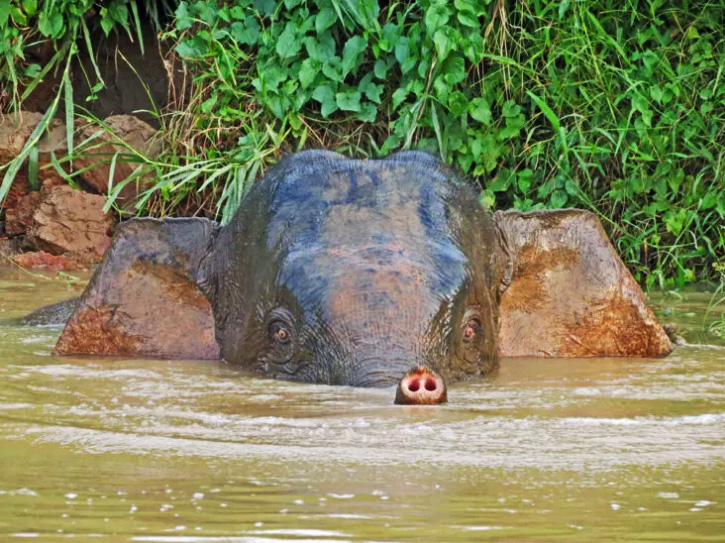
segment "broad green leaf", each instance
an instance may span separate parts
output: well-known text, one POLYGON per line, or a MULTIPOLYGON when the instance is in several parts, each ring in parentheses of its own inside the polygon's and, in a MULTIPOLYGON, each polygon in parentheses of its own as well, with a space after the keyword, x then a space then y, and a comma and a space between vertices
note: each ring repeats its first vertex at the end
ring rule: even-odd
POLYGON ((463 52, 467 59, 473 64, 477 64, 482 60, 484 52, 484 44, 483 39, 479 33, 472 33, 463 44, 463 52))
POLYGON ((520 191, 525 194, 531 186, 533 177, 533 172, 530 168, 526 168, 518 173, 518 186, 520 191))
POLYGON ((277 90, 281 83, 287 79, 288 75, 288 71, 273 61, 262 69, 262 76, 265 82, 267 90, 277 90))
POLYGON ((409 56, 409 48, 408 39, 402 36, 395 46, 395 57, 401 67, 405 63, 409 56))
POLYGON ((27 18, 25 14, 18 6, 11 4, 9 9, 12 20, 16 25, 23 27, 27 25, 27 18))
POLYGON ((504 104, 502 110, 502 116, 507 118, 511 118, 515 117, 519 115, 521 111, 521 107, 512 100, 507 100, 504 104))
POLYGON ((364 122, 375 122, 378 108, 373 104, 367 102, 362 104, 360 111, 355 117, 364 122))
POLYGON ((661 103, 663 97, 663 93, 661 88, 659 86, 655 84, 655 85, 650 86, 649 92, 652 99, 659 103, 661 103))
POLYGON ((329 85, 323 85, 316 88, 312 94, 312 98, 321 104, 321 112, 323 117, 327 117, 338 108, 335 97, 335 94, 329 85))
POLYGON ((217 102, 218 98, 217 94, 215 92, 211 97, 204 101, 201 105, 201 110, 203 113, 210 114, 217 102))
POLYGON ((441 76, 437 76, 433 83, 433 86, 437 96, 441 102, 446 102, 449 94, 451 91, 451 86, 445 81, 445 77, 441 76))
POLYGON ((189 28, 193 26, 194 22, 192 16, 188 10, 188 3, 184 1, 181 1, 175 12, 175 25, 178 30, 184 30, 189 28))
POLYGON ((205 22, 209 27, 213 27, 217 21, 218 13, 218 9, 214 7, 211 3, 196 1, 192 6, 197 18, 205 22))
POLYGON ((183 58, 200 59, 203 55, 203 50, 201 45, 199 41, 194 39, 185 39, 176 46, 176 51, 179 56, 183 58))
POLYGON ((271 15, 274 11, 278 3, 274 0, 254 0, 254 9, 262 15, 267 16, 271 15))
POLYGON ((499 169, 498 173, 492 183, 487 184, 487 188, 493 192, 505 192, 511 185, 514 178, 513 172, 512 172, 507 168, 503 167, 499 169))
POLYGON ((396 44, 398 44, 402 31, 400 27, 392 23, 388 22, 385 25, 382 30, 382 39, 378 43, 379 47, 384 51, 391 52, 396 44))
POLYGON ((275 49, 280 58, 285 59, 292 58, 298 54, 302 45, 302 41, 297 37, 292 23, 288 23, 282 33, 279 37, 275 49))
POLYGON ((303 89, 305 89, 311 85, 314 81, 320 69, 319 63, 313 59, 308 58, 303 61, 300 67, 299 77, 300 83, 303 89))
POLYGON ((258 22, 253 18, 240 22, 235 22, 230 25, 230 34, 235 41, 239 43, 251 46, 256 44, 259 38, 260 32, 260 27, 258 22))
POLYGON ((452 93, 449 97, 448 102, 448 106, 451 113, 455 118, 459 118, 466 113, 469 105, 468 101, 465 95, 461 91, 457 91, 452 93))
MULTIPOLYGON (((36 13, 37 9, 37 0, 22 0, 23 9, 28 16, 32 16, 36 13)), ((9 0, 0 1, 0 27, 2 27, 4 22, 5 22, 6 18, 3 18, 2 13, 3 11, 2 4, 6 2, 9 7, 9 0)))
MULTIPOLYGON (((102 15, 100 23, 104 33, 108 36, 115 26, 115 22, 112 17, 108 16, 104 16, 102 15)), ((102 14, 104 13, 104 10, 101 10, 102 14)))
MULTIPOLYGON (((243 20, 247 20, 247 15, 245 10, 243 6, 239 5, 234 5, 229 12, 231 17, 235 19, 243 20)), ((178 9, 177 11, 177 19, 178 17, 178 9)))
POLYGON ((327 61, 322 64, 322 72, 327 78, 337 82, 342 82, 344 78, 342 73, 341 66, 341 61, 337 56, 327 61))
POLYGON ((400 104, 406 99, 407 93, 406 89, 402 88, 398 88, 392 95, 392 99, 393 109, 397 109, 400 104))
MULTIPOLYGON (((42 10, 38 19, 38 28, 43 35, 55 38, 59 37, 63 28, 63 17, 61 13, 57 11, 54 12, 49 16, 42 10)), ((112 21, 110 26, 113 26, 112 21)))
POLYGON ((0 29, 6 26, 10 15, 10 0, 0 0, 0 29))
POLYGON ((576 182, 571 179, 566 179, 564 186, 565 190, 567 194, 574 197, 578 197, 580 191, 579 187, 576 182))
POLYGON ((648 103, 646 99, 642 96, 638 94, 634 94, 631 99, 632 109, 643 113, 649 110, 648 103))
POLYGON ((123 4, 120 0, 115 0, 108 5, 108 13, 113 20, 118 23, 125 27, 128 25, 128 8, 124 2, 123 4))
POLYGON ((490 125, 492 116, 490 106, 487 100, 483 96, 472 100, 469 105, 469 113, 473 119, 486 125, 490 125))
POLYGON ((385 80, 387 72, 387 65, 385 61, 379 58, 374 65, 374 74, 378 79, 385 80))
POLYGON ((434 39, 435 48, 439 58, 439 61, 445 60, 450 51, 453 46, 449 38, 448 29, 441 29, 435 32, 434 39))
POLYGON ((464 26, 477 29, 481 27, 480 26, 478 20, 472 13, 468 12, 459 12, 457 15, 458 21, 464 26))
POLYGON ((383 85, 376 84, 371 82, 372 83, 367 84, 364 89, 361 89, 367 97, 368 99, 377 104, 381 104, 381 95, 384 89, 383 85))
POLYGON ((323 62, 328 61, 335 57, 335 43, 333 38, 327 33, 318 38, 310 37, 305 38, 304 42, 307 53, 312 58, 323 62))
POLYGON ((495 206, 495 196, 493 192, 487 189, 482 191, 479 195, 478 200, 481 206, 487 209, 493 209, 495 206))
POLYGON ((370 101, 375 103, 379 105, 381 101, 380 96, 383 92, 383 86, 373 83, 373 74, 369 73, 360 80, 360 84, 358 86, 358 90, 367 96, 370 101))
POLYGON ((315 28, 317 33, 321 34, 330 27, 336 22, 338 18, 336 12, 330 7, 324 7, 320 11, 315 18, 315 28))
POLYGON ((356 91, 349 91, 345 92, 340 92, 335 95, 337 104, 340 110, 359 112, 361 109, 360 101, 361 97, 360 93, 356 91))
POLYGON ((717 195, 716 191, 712 190, 704 195, 701 201, 700 206, 701 209, 706 210, 713 208, 717 203, 717 195))
POLYGON ((445 5, 437 4, 433 4, 427 9, 424 17, 424 21, 426 26, 426 30, 429 36, 433 36, 437 30, 443 26, 448 22, 450 14, 449 10, 445 5))
POLYGON ((465 63, 462 57, 458 56, 452 56, 446 60, 443 71, 446 82, 450 85, 453 86, 459 83, 465 79, 466 75, 465 63))
POLYGON ((349 39, 345 44, 343 49, 342 66, 342 73, 344 77, 358 65, 358 58, 365 50, 367 46, 367 40, 361 36, 356 35, 349 39))
POLYGON ((555 190, 551 195, 550 199, 550 203, 553 208, 562 208, 566 206, 568 199, 567 193, 562 190, 555 190))

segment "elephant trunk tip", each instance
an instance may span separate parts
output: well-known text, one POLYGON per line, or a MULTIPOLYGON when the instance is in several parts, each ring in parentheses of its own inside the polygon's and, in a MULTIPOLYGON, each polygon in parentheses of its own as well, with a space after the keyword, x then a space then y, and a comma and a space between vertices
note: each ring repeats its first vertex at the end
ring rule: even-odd
POLYGON ((415 368, 404 375, 399 383, 396 391, 395 404, 402 405, 429 405, 447 403, 447 391, 446 386, 442 378, 433 371, 427 368, 415 368))

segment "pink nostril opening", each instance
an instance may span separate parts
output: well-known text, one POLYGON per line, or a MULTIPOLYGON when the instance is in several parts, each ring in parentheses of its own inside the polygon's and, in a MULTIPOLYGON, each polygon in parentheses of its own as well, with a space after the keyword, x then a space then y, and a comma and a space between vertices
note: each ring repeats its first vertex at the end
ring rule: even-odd
POLYGON ((396 392, 395 403, 401 405, 429 405, 447 403, 447 398, 446 387, 443 380, 434 372, 426 368, 416 368, 411 370, 402 377, 400 381, 396 392))

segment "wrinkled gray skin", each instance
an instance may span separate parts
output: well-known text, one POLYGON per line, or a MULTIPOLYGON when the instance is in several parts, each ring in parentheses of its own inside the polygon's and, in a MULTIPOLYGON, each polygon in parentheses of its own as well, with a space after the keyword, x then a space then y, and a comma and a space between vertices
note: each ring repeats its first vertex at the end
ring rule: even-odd
POLYGON ((212 305, 217 337, 225 361, 273 377, 307 382, 360 386, 388 386, 396 384, 410 368, 429 367, 449 382, 490 372, 497 365, 498 291, 502 262, 492 220, 477 201, 471 189, 438 160, 422 152, 404 152, 384 160, 357 161, 326 151, 309 151, 289 157, 254 186, 231 223, 215 233, 197 280, 212 305))
POLYGON ((46 306, 42 307, 19 320, 19 323, 23 325, 36 326, 58 325, 65 324, 78 307, 80 302, 80 298, 74 298, 46 306))

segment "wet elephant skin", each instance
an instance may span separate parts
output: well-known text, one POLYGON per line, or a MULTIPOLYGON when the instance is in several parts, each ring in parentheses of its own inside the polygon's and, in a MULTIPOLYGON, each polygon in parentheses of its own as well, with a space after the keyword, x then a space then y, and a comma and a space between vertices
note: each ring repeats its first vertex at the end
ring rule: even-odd
POLYGON ((492 219, 478 203, 472 191, 437 160, 423 153, 407 152, 379 161, 356 161, 325 151, 313 151, 291 156, 258 183, 244 201, 235 219, 215 234, 197 279, 212 305, 217 338, 224 361, 279 378, 320 383, 361 386, 389 386, 397 383, 411 368, 428 367, 449 381, 490 372, 497 364, 498 305, 497 290, 501 260, 492 219))
MULTIPOLYGON (((289 156, 257 182, 226 227, 205 219, 134 219, 117 226, 112 243, 55 346, 57 354, 132 355, 170 358, 223 359, 237 367, 278 378, 319 383, 365 386, 398 385, 401 403, 436 403, 446 398, 445 383, 492 372, 498 365, 497 357, 657 357, 669 354, 673 348, 638 286, 607 237, 596 215, 585 210, 499 211, 492 215, 480 206, 470 187, 434 157, 420 152, 404 152, 383 160, 356 161, 326 151, 310 151, 289 156)), ((34 314, 32 322, 68 312, 65 306, 34 314)))

